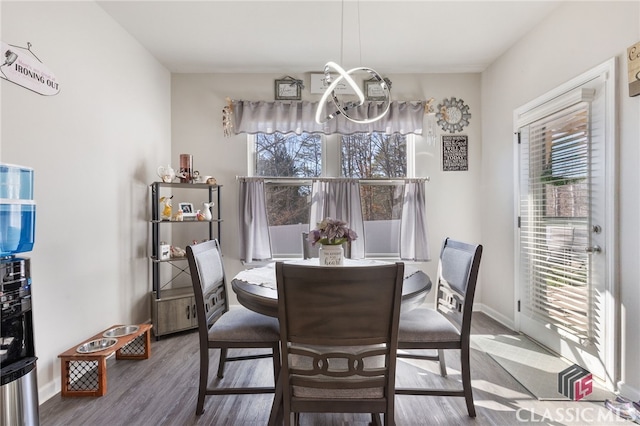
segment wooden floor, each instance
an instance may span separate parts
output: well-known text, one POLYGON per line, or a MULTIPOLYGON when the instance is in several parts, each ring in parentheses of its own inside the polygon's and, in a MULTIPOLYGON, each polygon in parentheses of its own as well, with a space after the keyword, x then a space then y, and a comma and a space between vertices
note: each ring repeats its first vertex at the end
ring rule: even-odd
MULTIPOLYGON (((198 370, 198 351, 197 332, 168 336, 152 343, 151 358, 143 361, 109 360, 107 395, 95 398, 62 398, 59 394, 40 405, 40 422, 42 426, 82 426, 187 425, 264 425, 267 421, 273 395, 209 396, 205 401, 205 413, 200 416, 195 416, 198 370)), ((557 425, 611 424, 620 425, 633 424, 615 417, 599 402, 573 402, 539 401, 534 398, 489 356, 478 350, 472 350, 471 367, 477 418, 473 419, 468 417, 463 398, 396 396, 396 425, 516 425, 520 424, 557 425)), ((439 376, 437 364, 428 361, 398 360, 398 386, 411 386, 418 383, 429 383, 441 386, 457 386, 459 377, 459 358, 456 351, 447 351, 447 364, 449 376, 445 379, 439 376)), ((273 385, 271 361, 267 360, 229 363, 224 380, 244 382, 254 385, 273 385)), ((301 425, 367 425, 370 416, 357 414, 302 414, 301 425)), ((473 334, 507 334, 513 333, 481 313, 473 313, 473 334)), ((217 352, 212 352, 212 370, 217 367, 217 352)))

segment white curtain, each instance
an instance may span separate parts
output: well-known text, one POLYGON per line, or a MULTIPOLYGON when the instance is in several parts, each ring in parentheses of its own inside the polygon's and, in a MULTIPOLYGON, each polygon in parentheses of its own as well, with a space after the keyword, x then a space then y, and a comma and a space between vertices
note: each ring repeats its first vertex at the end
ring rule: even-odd
MULTIPOLYGON (((239 100, 232 102, 232 111, 233 125, 232 130, 235 134, 246 133, 252 134, 259 133, 308 133, 341 134, 345 135, 363 132, 378 132, 388 134, 422 134, 425 102, 421 101, 414 102, 402 101, 392 102, 388 113, 379 120, 366 124, 355 123, 340 116, 330 120, 323 124, 315 123, 315 113, 319 103, 306 101, 245 101, 239 100)), ((350 115, 357 119, 376 116, 380 113, 383 102, 368 102, 357 108, 349 111, 350 115)), ((335 108, 332 103, 328 103, 326 107, 328 112, 334 112, 335 108)))
POLYGON ((312 196, 310 212, 310 226, 313 230, 324 218, 329 217, 347 222, 349 226, 359 236, 356 240, 351 242, 350 258, 355 259, 362 259, 365 255, 364 228, 360 197, 360 190, 358 181, 354 179, 319 179, 313 181, 312 188, 312 196))
POLYGON ((427 231, 425 195, 425 181, 420 179, 412 180, 405 181, 404 189, 403 204, 400 229, 400 258, 403 260, 423 261, 430 260, 430 255, 427 237, 427 231))
POLYGON ((251 262, 255 260, 260 260, 271 259, 272 255, 271 249, 266 207, 264 184, 264 180, 260 178, 242 178, 239 182, 239 194, 240 230, 240 259, 246 262, 251 262))

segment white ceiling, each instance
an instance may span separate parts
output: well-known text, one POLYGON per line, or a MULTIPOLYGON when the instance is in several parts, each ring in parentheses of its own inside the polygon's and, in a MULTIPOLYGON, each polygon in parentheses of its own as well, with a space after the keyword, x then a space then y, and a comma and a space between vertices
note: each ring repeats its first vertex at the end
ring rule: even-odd
POLYGON ((157 1, 98 1, 99 5, 173 73, 262 73, 266 72, 290 74, 322 70, 326 61, 333 60, 345 67, 368 66, 383 74, 394 73, 438 73, 481 72, 512 45, 556 8, 563 1, 514 1, 344 0, 249 1, 245 0, 157 1))

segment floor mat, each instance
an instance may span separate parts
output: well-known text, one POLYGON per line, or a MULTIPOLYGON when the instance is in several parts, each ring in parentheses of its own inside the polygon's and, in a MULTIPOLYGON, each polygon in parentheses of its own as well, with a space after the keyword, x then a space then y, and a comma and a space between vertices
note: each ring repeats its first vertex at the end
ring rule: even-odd
MULTIPOLYGON (((567 361, 550 352, 524 335, 472 335, 472 345, 485 352, 510 374, 532 394, 539 400, 569 400, 569 398, 558 392, 558 373, 573 365, 567 361)), ((590 401, 604 401, 608 399, 615 399, 615 394, 607 390, 594 377, 592 393, 581 400, 590 401)))

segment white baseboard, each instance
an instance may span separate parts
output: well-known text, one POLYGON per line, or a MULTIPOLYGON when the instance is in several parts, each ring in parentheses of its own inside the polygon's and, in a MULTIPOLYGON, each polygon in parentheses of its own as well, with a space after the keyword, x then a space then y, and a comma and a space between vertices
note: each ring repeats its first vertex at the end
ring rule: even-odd
POLYGON ((503 325, 511 330, 515 330, 515 324, 513 320, 505 316, 491 308, 486 305, 479 303, 473 305, 475 306, 472 310, 482 312, 503 325))
POLYGON ((620 395, 621 395, 631 400, 636 401, 640 401, 640 390, 631 387, 623 382, 618 382, 617 385, 620 395))

